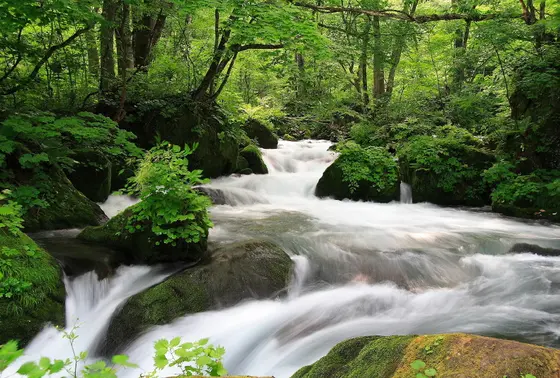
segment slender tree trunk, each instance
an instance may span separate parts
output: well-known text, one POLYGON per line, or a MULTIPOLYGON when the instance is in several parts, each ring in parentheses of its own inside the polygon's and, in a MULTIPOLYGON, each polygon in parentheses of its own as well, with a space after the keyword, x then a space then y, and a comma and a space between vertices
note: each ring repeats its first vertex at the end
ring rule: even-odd
POLYGON ((193 94, 194 99, 201 100, 212 96, 210 90, 214 85, 215 81, 227 64, 229 60, 225 56, 227 52, 227 45, 231 32, 230 30, 225 30, 222 34, 220 41, 216 49, 211 63, 206 73, 198 87, 193 94))
POLYGON ((304 58, 302 54, 296 51, 295 56, 295 60, 297 67, 298 71, 297 75, 296 92, 296 98, 300 99, 304 98, 306 94, 305 81, 305 62, 304 58))
POLYGON ((121 0, 121 2, 118 7, 117 18, 118 19, 117 26, 115 30, 119 72, 122 76, 123 72, 126 73, 126 70, 134 68, 134 62, 131 27, 131 10, 130 5, 121 0))
POLYGON ((99 54, 97 43, 97 39, 94 31, 92 29, 86 33, 87 52, 88 58, 88 68, 89 74, 95 78, 99 78, 100 65, 99 54))
POLYGON ((360 59, 359 70, 359 75, 361 79, 362 91, 361 89, 364 108, 365 112, 369 107, 369 103, 368 82, 367 67, 368 55, 369 39, 369 35, 371 27, 371 23, 368 17, 366 28, 365 28, 363 35, 361 53, 360 59))
POLYGON ((108 92, 115 80, 115 70, 114 47, 114 32, 115 28, 116 6, 115 0, 104 0, 102 13, 104 20, 100 30, 101 58, 100 92, 102 94, 108 92))
POLYGON ((153 51, 159 40, 163 31, 167 17, 162 8, 157 16, 146 14, 142 15, 135 27, 133 38, 134 50, 134 63, 135 67, 145 69, 148 67, 153 57, 153 51))
POLYGON ((385 93, 384 55, 382 43, 382 39, 380 27, 380 20, 379 16, 373 16, 373 29, 374 45, 373 68, 374 72, 373 83, 373 95, 375 99, 379 99, 383 97, 385 93))

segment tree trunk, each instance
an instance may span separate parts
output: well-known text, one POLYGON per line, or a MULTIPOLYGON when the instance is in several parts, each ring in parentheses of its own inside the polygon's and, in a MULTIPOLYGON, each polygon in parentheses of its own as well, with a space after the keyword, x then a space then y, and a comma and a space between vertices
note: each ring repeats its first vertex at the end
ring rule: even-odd
POLYGON ((454 51, 454 62, 452 74, 451 92, 454 93, 458 92, 462 87, 465 80, 465 71, 466 65, 465 58, 467 46, 468 38, 469 38, 471 21, 468 19, 465 23, 465 29, 457 28, 455 32, 454 51))
POLYGON ((368 81, 367 70, 368 51, 369 41, 369 35, 371 27, 371 23, 368 17, 366 28, 365 28, 363 35, 362 44, 362 49, 360 57, 359 71, 359 75, 361 79, 362 89, 362 96, 364 107, 364 112, 369 106, 368 81))
POLYGON ((108 92, 115 79, 114 43, 115 18, 116 16, 116 4, 115 0, 104 0, 102 14, 104 20, 100 30, 101 57, 100 93, 108 92))
POLYGON ((374 16, 373 19, 374 52, 374 57, 373 63, 374 75, 373 80, 374 86, 373 91, 373 95, 375 99, 379 99, 383 97, 385 93, 385 86, 384 63, 384 56, 380 26, 380 20, 379 16, 374 16))
POLYGON ((162 9, 159 14, 155 17, 153 15, 147 14, 142 15, 138 23, 135 28, 133 40, 134 42, 134 65, 138 68, 146 69, 153 58, 153 50, 160 38, 166 21, 166 16, 162 9))
POLYGON ((97 39, 94 31, 92 29, 86 33, 86 38, 88 61, 88 68, 90 75, 97 79, 99 76, 100 66, 99 53, 97 43, 97 39))
POLYGON ((117 17, 118 21, 116 30, 115 31, 119 72, 121 76, 129 69, 134 68, 134 60, 132 43, 131 24, 131 12, 130 5, 121 0, 121 2, 118 7, 117 17))
POLYGON ((296 98, 300 99, 304 98, 306 94, 305 81, 305 63, 304 58, 302 54, 296 51, 295 56, 295 60, 297 67, 298 71, 297 75, 296 94, 296 98))

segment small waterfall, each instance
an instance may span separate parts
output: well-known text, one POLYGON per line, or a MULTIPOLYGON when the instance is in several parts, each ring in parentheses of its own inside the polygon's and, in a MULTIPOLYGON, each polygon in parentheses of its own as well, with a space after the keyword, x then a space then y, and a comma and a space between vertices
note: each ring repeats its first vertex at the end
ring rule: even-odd
POLYGON ((406 183, 401 181, 400 186, 400 203, 407 204, 411 204, 413 203, 412 194, 412 189, 410 185, 406 183))

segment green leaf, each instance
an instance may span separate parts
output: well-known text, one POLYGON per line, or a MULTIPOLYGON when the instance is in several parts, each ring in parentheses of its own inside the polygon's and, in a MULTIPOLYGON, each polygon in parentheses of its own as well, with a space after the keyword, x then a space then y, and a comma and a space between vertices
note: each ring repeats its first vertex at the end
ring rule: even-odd
POLYGON ((39 367, 43 369, 48 369, 50 367, 51 363, 50 359, 45 357, 41 357, 39 363, 39 367))
POLYGON ((154 357, 154 361, 155 365, 158 369, 162 369, 166 367, 168 364, 168 358, 163 355, 157 355, 154 357))
POLYGON ((437 373, 436 369, 432 368, 425 370, 424 373, 426 376, 431 377, 435 377, 437 373))
POLYGON ((212 363, 214 361, 208 356, 205 355, 200 357, 196 360, 196 364, 200 367, 206 366, 212 363))
POLYGON ((39 369, 39 368, 35 362, 27 362, 23 364, 22 364, 18 370, 17 373, 23 375, 27 375, 39 369))
POLYGON ((424 362, 421 360, 416 360, 409 365, 415 370, 420 370, 425 368, 426 366, 425 362, 424 362))
POLYGON ((175 348, 173 347, 177 347, 180 343, 181 339, 180 337, 176 337, 172 339, 169 343, 170 347, 175 348))

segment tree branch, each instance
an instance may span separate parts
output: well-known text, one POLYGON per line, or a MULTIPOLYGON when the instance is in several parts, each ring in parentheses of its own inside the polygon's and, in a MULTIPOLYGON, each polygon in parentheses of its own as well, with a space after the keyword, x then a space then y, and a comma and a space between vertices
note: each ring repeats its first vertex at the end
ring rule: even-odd
POLYGON ((35 79, 43 65, 47 63, 51 56, 57 51, 69 45, 74 42, 77 38, 91 29, 92 25, 78 30, 66 40, 59 44, 51 46, 44 55, 35 66, 33 70, 26 78, 21 81, 21 83, 7 90, 0 93, 1 96, 4 96, 13 94, 20 90, 24 87, 29 83, 35 79))
POLYGON ((239 52, 253 49, 256 50, 275 49, 279 49, 284 47, 284 45, 282 44, 251 44, 241 45, 235 44, 237 45, 232 45, 231 50, 234 52, 239 52))
POLYGON ((450 13, 413 16, 402 11, 389 9, 385 10, 372 10, 359 8, 347 7, 319 6, 296 1, 291 3, 300 7, 311 9, 317 12, 324 13, 345 13, 362 14, 370 16, 377 16, 383 18, 389 18, 396 19, 408 22, 423 23, 438 21, 462 20, 479 21, 483 21, 502 18, 522 18, 522 15, 518 14, 472 14, 450 13))

